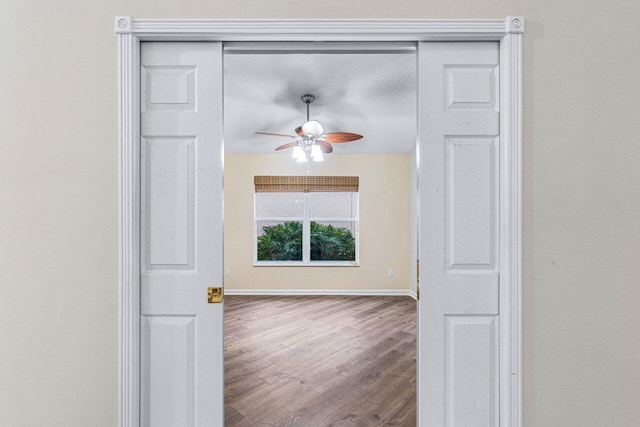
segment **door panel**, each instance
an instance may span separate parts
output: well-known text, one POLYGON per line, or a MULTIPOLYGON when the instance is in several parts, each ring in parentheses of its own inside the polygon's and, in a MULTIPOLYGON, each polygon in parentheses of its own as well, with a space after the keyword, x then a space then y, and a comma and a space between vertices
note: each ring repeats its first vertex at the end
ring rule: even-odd
MULTIPOLYGON (((207 286, 222 286, 222 52, 220 43, 162 43, 141 43, 141 261, 142 265, 141 292, 141 425, 224 426, 223 339, 223 304, 206 304, 207 286)), ((498 200, 499 140, 498 43, 444 43, 420 42, 419 47, 419 182, 421 297, 419 303, 418 410, 419 426, 498 426, 499 287, 498 242, 499 217, 498 200)))
POLYGON ((222 163, 222 51, 220 43, 146 43, 141 44, 141 271, 141 426, 220 426, 224 424, 223 403, 223 305, 207 303, 207 287, 222 286, 222 163))
POLYGON ((143 401, 143 408, 142 413, 143 425, 152 425, 193 426, 195 414, 195 343, 196 316, 158 316, 142 315, 142 329, 141 356, 145 363, 141 372, 141 378, 143 401))
POLYGON ((447 270, 454 270, 495 271, 496 243, 495 211, 497 200, 497 180, 495 162, 497 158, 497 138, 456 138, 445 138, 446 149, 446 179, 451 185, 446 186, 447 219, 446 241, 447 259, 447 270), (473 215, 467 214, 473 211, 473 215))
POLYGON ((499 320, 498 240, 499 106, 498 83, 499 43, 443 43, 421 42, 419 46, 419 92, 418 96, 419 160, 420 262, 421 266, 418 339, 419 343, 418 417, 420 426, 448 427, 477 426, 498 426, 499 384, 499 320))
POLYGON ((144 162, 142 182, 146 192, 146 198, 143 202, 146 208, 146 234, 147 239, 144 243, 146 257, 143 271, 154 270, 194 270, 195 242, 194 234, 195 230, 195 151, 196 141, 194 137, 179 138, 159 137, 143 137, 141 143, 144 162))
POLYGON ((444 373, 445 381, 445 412, 447 417, 445 425, 450 426, 487 426, 498 425, 494 410, 496 395, 498 369, 497 360, 498 353, 497 342, 497 316, 446 315, 445 320, 445 352, 446 356, 444 373), (470 390, 473 390, 473 399, 468 395, 470 390))

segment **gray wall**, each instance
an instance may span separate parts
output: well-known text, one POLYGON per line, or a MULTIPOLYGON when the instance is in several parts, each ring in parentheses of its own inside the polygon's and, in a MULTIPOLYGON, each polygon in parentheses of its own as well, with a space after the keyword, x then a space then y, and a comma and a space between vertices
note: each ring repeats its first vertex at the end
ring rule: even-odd
POLYGON ((309 2, 296 0, 173 1, 128 0, 70 1, 3 0, 0 30, 0 282, 0 412, 3 426, 113 426, 116 422, 117 323, 117 223, 116 38, 113 32, 113 16, 241 18, 494 18, 522 14, 527 18, 524 49, 524 427, 573 426, 636 426, 640 415, 640 319, 636 307, 640 301, 640 282, 637 270, 640 258, 640 135, 638 70, 640 66, 640 3, 636 0, 601 1, 559 0, 522 1, 370 0, 309 2))

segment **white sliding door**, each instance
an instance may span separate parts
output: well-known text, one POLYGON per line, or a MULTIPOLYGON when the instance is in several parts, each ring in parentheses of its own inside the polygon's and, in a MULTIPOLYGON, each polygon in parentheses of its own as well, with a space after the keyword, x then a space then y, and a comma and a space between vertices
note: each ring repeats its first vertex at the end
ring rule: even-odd
POLYGON ((420 42, 419 47, 419 146, 420 276, 418 383, 419 427, 499 426, 499 271, 498 261, 499 205, 499 44, 495 42, 420 42))
POLYGON ((144 42, 141 46, 141 231, 141 406, 140 417, 142 426, 224 426, 223 337, 223 304, 208 304, 207 288, 222 286, 223 221, 222 216, 223 189, 222 108, 222 43, 144 42))

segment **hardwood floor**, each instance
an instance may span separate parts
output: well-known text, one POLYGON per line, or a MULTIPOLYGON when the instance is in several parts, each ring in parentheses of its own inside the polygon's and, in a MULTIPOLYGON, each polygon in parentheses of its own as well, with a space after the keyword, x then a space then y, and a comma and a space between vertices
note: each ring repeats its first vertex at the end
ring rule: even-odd
POLYGON ((408 297, 348 296, 225 296, 225 392, 226 426, 250 427, 269 426, 337 427, 342 426, 415 426, 416 412, 416 302, 408 297))

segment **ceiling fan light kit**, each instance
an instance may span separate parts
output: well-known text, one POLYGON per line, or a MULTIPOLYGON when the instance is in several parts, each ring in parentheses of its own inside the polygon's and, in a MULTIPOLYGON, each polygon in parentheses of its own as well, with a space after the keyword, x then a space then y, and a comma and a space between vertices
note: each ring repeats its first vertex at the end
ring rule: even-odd
POLYGON ((297 144, 294 148, 292 156, 295 159, 300 163, 308 161, 307 160, 306 155, 302 148, 298 145, 297 144))
POLYGON ((322 126, 319 122, 315 120, 310 120, 312 121, 308 121, 302 125, 302 130, 305 135, 308 134, 314 136, 312 137, 317 137, 323 134, 323 128, 322 126))
POLYGON ((324 161, 323 153, 331 153, 333 150, 331 143, 344 143, 354 141, 362 138, 363 136, 358 134, 342 132, 333 132, 325 134, 323 126, 316 120, 309 120, 309 104, 315 100, 315 96, 311 94, 305 94, 300 99, 306 104, 307 112, 307 119, 305 123, 295 129, 296 135, 297 136, 263 132, 256 132, 256 134, 278 136, 292 138, 297 140, 280 146, 274 150, 278 151, 289 148, 294 148, 292 157, 299 163, 307 163, 307 173, 309 173, 310 161, 324 161))
POLYGON ((311 158, 315 161, 323 161, 324 159, 322 150, 321 150, 319 145, 312 145, 311 150, 311 158))

